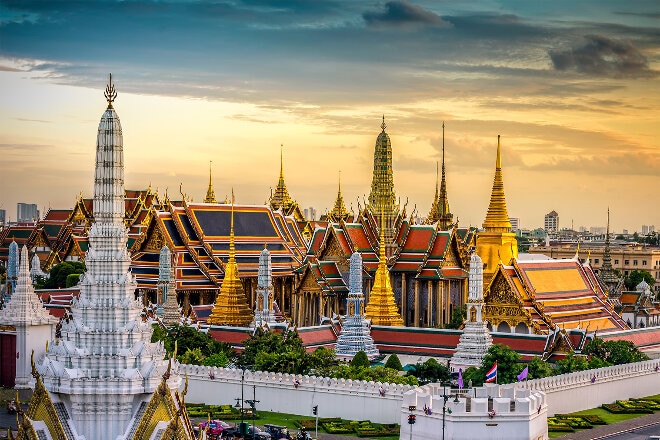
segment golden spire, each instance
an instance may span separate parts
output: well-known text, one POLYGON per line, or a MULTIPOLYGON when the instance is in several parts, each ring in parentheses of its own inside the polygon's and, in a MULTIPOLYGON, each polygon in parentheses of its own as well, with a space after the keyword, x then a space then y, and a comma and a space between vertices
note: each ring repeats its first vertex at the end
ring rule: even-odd
POLYGON ((446 186, 445 159, 445 152, 444 133, 445 125, 443 120, 442 129, 442 179, 441 179, 438 192, 438 166, 436 162, 436 182, 435 197, 428 217, 425 223, 428 224, 432 224, 438 222, 438 228, 442 230, 446 230, 450 228, 453 222, 453 215, 450 211, 446 186))
POLYGON ((253 313, 248 306, 246 296, 239 275, 238 267, 235 258, 234 215, 234 195, 232 188, 230 232, 229 258, 225 266, 225 273, 220 292, 216 299, 213 309, 208 319, 208 324, 222 325, 247 326, 253 321, 253 313))
POLYGON ((329 213, 328 217, 331 221, 336 222, 347 219, 349 214, 345 206, 342 194, 341 187, 341 171, 339 171, 339 181, 337 198, 336 199, 333 210, 329 213))
POLYGON ((206 196, 204 200, 204 203, 217 203, 217 201, 214 192, 212 181, 212 161, 210 161, 209 168, 209 182, 207 191, 206 196))
POLYGON ((379 264, 375 275, 374 284, 369 296, 369 300, 365 310, 365 317, 371 320, 372 325, 397 326, 405 326, 396 303, 390 280, 390 276, 387 264, 386 248, 384 232, 384 217, 381 211, 381 224, 379 236, 379 264))
POLYGON ((104 95, 108 103, 108 109, 112 109, 113 107, 112 103, 116 99, 117 95, 117 93, 112 82, 112 75, 110 72, 109 77, 109 82, 104 93, 104 95))
POLYGON ((281 145, 280 164, 280 173, 277 187, 276 188, 274 194, 271 195, 270 201, 270 205, 273 210, 282 209, 285 215, 289 215, 292 207, 295 203, 290 196, 285 183, 283 169, 283 145, 281 145))
POLYGON ((501 158, 500 135, 498 135, 498 140, 496 162, 496 167, 490 202, 486 218, 483 224, 484 230, 491 232, 510 232, 512 227, 509 218, 507 210, 501 166, 501 158))

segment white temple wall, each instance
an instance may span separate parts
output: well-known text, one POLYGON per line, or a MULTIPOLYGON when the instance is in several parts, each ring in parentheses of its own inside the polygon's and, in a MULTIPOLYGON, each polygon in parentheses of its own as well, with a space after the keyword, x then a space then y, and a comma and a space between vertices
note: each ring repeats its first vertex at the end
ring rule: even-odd
MULTIPOLYGON (((253 399, 253 386, 256 385, 257 410, 273 411, 312 416, 312 406, 319 405, 319 417, 340 417, 353 420, 357 419, 383 423, 400 423, 403 394, 414 387, 406 385, 386 384, 285 374, 247 371, 244 384, 244 399, 253 399), (380 396, 379 389, 382 385, 386 396, 380 396), (295 388, 295 379, 301 383, 295 388)), ((548 416, 593 408, 622 399, 636 398, 660 394, 660 360, 651 360, 637 363, 609 367, 522 382, 517 386, 544 391, 548 406, 548 416)), ((235 404, 237 397, 241 398, 241 370, 187 365, 180 365, 179 370, 181 375, 187 374, 189 378, 189 389, 186 401, 196 403, 219 404, 235 404), (209 371, 213 371, 216 379, 209 379, 209 371)), ((421 416, 413 429, 417 429, 421 416)))
MULTIPOLYGON (((383 423, 399 423, 402 394, 414 387, 408 385, 386 384, 371 382, 263 372, 254 372, 246 371, 243 388, 245 401, 253 398, 253 391, 256 387, 257 410, 270 411, 312 416, 312 407, 318 405, 318 417, 339 417, 352 420, 357 419, 383 423), (384 395, 379 394, 382 386, 384 395), (300 384, 296 388, 296 379, 300 384)), ((218 404, 236 404, 236 398, 241 398, 241 370, 187 365, 181 364, 179 368, 179 374, 189 376, 189 386, 185 401, 195 403, 218 404), (213 372, 215 379, 209 379, 209 371, 213 372)))
POLYGON ((546 393, 549 407, 548 416, 556 414, 574 412, 594 408, 606 403, 633 398, 637 398, 660 394, 660 360, 649 360, 641 362, 589 370, 523 382, 521 385, 528 388, 540 390, 546 393))

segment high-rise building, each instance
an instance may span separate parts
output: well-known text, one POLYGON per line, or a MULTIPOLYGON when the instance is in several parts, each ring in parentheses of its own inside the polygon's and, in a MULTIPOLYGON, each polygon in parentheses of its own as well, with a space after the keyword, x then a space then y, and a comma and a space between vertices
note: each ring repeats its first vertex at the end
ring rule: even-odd
POLYGON ((4 226, 6 222, 6 210, 2 209, 0 209, 0 226, 4 226))
POLYGON ((557 212, 553 210, 549 213, 545 215, 544 222, 544 229, 548 232, 558 232, 559 228, 559 216, 557 212))
POLYGON ((17 222, 21 223, 26 222, 33 222, 39 220, 39 212, 36 204, 21 203, 17 203, 17 222))
POLYGON ((509 220, 511 224, 511 227, 512 231, 516 231, 520 229, 520 219, 518 218, 509 217, 509 220))
POLYGON ((642 233, 642 235, 647 235, 652 233, 656 230, 655 229, 654 225, 642 225, 641 231, 642 233))

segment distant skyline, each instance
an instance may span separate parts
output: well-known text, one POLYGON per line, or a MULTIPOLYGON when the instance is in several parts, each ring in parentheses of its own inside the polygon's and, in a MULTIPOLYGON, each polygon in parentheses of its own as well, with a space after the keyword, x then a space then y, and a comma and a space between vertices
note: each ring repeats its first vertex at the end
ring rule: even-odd
POLYGON ((218 199, 234 190, 238 203, 263 204, 277 184, 281 143, 283 147, 285 178, 290 194, 304 208, 314 206, 318 216, 334 206, 340 170, 345 205, 355 210, 370 191, 373 151, 383 113, 392 143, 395 191, 408 211, 427 216, 435 190, 436 164, 441 158, 442 124, 444 120, 448 195, 451 210, 462 226, 481 226, 487 210, 493 176, 497 135, 502 135, 503 174, 509 216, 520 218, 522 228, 542 227, 545 213, 557 210, 561 227, 604 226, 610 206, 612 230, 640 231, 642 225, 660 225, 660 209, 657 196, 660 180, 660 6, 656 1, 469 1, 240 0, 232 1, 80 1, 0 0, 0 208, 14 221, 17 202, 36 203, 43 214, 47 208, 71 208, 79 193, 91 198, 96 130, 105 106, 103 91, 111 71, 119 96, 114 104, 123 126, 127 189, 153 188, 180 200, 179 187, 195 201, 203 200, 208 182, 209 161, 213 161, 213 182, 218 199))

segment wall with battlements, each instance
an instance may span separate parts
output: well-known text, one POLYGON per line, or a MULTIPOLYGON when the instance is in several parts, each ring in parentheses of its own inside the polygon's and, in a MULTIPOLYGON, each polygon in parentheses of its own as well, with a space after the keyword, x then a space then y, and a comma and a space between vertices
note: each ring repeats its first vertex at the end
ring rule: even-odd
POLYGON ((631 398, 637 398, 660 394, 660 360, 651 360, 641 362, 614 366, 584 371, 522 382, 520 385, 529 389, 544 391, 547 397, 550 416, 559 413, 566 413, 598 407, 604 403, 611 403, 617 400, 625 400, 631 398))
POLYGON ((189 378, 189 386, 186 401, 194 403, 221 404, 235 404, 237 398, 241 398, 241 387, 245 400, 252 399, 256 393, 257 410, 270 411, 312 416, 312 407, 318 405, 319 417, 340 417, 351 420, 357 419, 383 423, 399 423, 402 395, 414 387, 408 385, 386 384, 372 382, 266 372, 253 372, 246 370, 242 388, 241 385, 242 370, 180 364, 179 371, 181 375, 187 374, 189 378))
POLYGON ((545 392, 521 388, 514 384, 502 385, 488 384, 484 387, 470 389, 460 395, 449 395, 445 405, 444 397, 446 390, 438 384, 430 384, 406 392, 403 397, 400 422, 401 426, 400 438, 404 440, 413 437, 419 440, 434 440, 440 438, 443 430, 446 438, 457 440, 490 439, 526 440, 547 439, 547 406, 545 392), (416 423, 412 425, 408 424, 408 418, 410 414, 416 415, 416 423))

